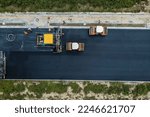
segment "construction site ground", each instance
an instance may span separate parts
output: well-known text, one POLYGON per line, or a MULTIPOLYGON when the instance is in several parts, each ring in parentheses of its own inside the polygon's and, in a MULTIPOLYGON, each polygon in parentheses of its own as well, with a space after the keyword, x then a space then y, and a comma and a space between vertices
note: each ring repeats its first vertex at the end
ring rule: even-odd
MULTIPOLYGON (((105 13, 91 12, 93 13, 88 12, 82 13, 84 12, 76 12, 72 13, 66 12, 61 13, 61 12, 42 13, 38 12, 40 13, 1 13, 0 16, 0 28, 47 28, 55 26, 76 28, 76 27, 80 28, 87 27, 90 25, 101 25, 101 24, 109 26, 109 28, 141 28, 150 29, 150 13, 146 13, 142 12, 138 13, 105 13)), ((136 97, 131 94, 137 91, 138 90, 139 92, 139 89, 135 90, 136 91, 133 90, 135 85, 136 85, 140 82, 132 82, 129 84, 134 87, 130 88, 130 93, 125 96, 123 95, 121 91, 119 94, 107 94, 107 95, 102 92, 98 92, 97 95, 92 91, 88 91, 87 96, 84 96, 85 92, 81 90, 81 94, 77 92, 78 93, 72 93, 72 88, 68 87, 66 91, 61 95, 54 90, 54 91, 43 94, 42 93, 42 97, 38 98, 38 93, 34 95, 34 92, 33 94, 29 92, 28 91, 28 90, 23 88, 22 92, 26 92, 28 93, 12 93, 8 92, 9 95, 6 95, 5 91, 1 91, 0 94, 1 99, 12 99, 10 98, 6 98, 6 96, 14 97, 15 99, 21 94, 22 99, 150 99, 149 96, 149 91, 147 88, 145 94, 139 95, 136 97)), ((15 83, 20 84, 24 83, 24 85, 33 85, 35 81, 31 81, 30 83, 26 82, 14 81, 14 86, 16 85, 15 83)), ((87 82, 86 85, 84 82, 80 81, 76 81, 76 82, 81 88, 82 90, 83 85, 87 86, 87 82)), ((104 83, 101 81, 97 83, 99 81, 90 81, 94 84, 97 84, 99 85, 104 83)), ((2 85, 0 86, 3 90, 7 89, 6 85, 2 85)), ((145 89, 145 85, 144 84, 140 91, 144 91, 143 86, 145 89)), ((34 85, 38 85, 38 83, 36 83, 41 81, 37 81, 34 85)), ((13 90, 9 87, 8 88, 9 90, 13 90)), ((108 82, 108 87, 110 86, 108 82)), ((41 86, 39 86, 41 91, 41 86)), ((63 83, 67 83, 66 81, 63 83)))

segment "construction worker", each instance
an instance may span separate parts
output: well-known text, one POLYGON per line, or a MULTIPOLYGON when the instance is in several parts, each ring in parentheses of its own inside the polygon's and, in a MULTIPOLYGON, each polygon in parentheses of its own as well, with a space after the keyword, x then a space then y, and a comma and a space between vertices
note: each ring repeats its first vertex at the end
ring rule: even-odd
POLYGON ((28 34, 32 33, 32 29, 30 28, 28 28, 28 29, 24 31, 24 35, 28 35, 28 34))

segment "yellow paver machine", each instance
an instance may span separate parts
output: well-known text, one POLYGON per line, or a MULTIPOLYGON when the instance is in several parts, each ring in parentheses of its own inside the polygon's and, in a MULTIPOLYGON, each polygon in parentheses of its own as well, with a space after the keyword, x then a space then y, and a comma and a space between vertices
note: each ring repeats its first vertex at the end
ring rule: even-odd
POLYGON ((37 33, 36 38, 37 43, 37 47, 48 47, 52 49, 54 53, 55 52, 58 53, 62 52, 62 45, 61 38, 63 34, 62 31, 62 29, 58 28, 54 28, 51 32, 40 34, 42 33, 37 33))

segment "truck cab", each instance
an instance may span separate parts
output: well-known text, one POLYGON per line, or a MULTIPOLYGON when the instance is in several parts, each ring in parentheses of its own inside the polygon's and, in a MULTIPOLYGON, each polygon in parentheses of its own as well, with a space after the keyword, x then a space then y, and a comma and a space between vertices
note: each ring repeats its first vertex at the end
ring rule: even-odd
POLYGON ((67 42, 66 45, 66 51, 84 51, 84 43, 72 42, 67 42))
POLYGON ((89 30, 89 35, 99 35, 104 36, 108 35, 108 30, 106 26, 91 26, 89 30))

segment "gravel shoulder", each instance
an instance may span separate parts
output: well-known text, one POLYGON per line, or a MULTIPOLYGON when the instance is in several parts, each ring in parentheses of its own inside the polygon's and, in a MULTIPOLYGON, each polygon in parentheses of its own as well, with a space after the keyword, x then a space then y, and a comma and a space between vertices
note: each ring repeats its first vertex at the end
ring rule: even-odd
POLYGON ((48 28, 51 26, 81 26, 98 25, 103 24, 101 25, 106 25, 114 27, 119 27, 123 26, 130 27, 143 27, 150 28, 150 13, 146 13, 142 12, 138 13, 119 13, 105 12, 101 13, 97 12, 41 12, 33 13, 35 12, 24 13, 18 12, 16 13, 0 13, 0 27, 31 27, 48 28))

